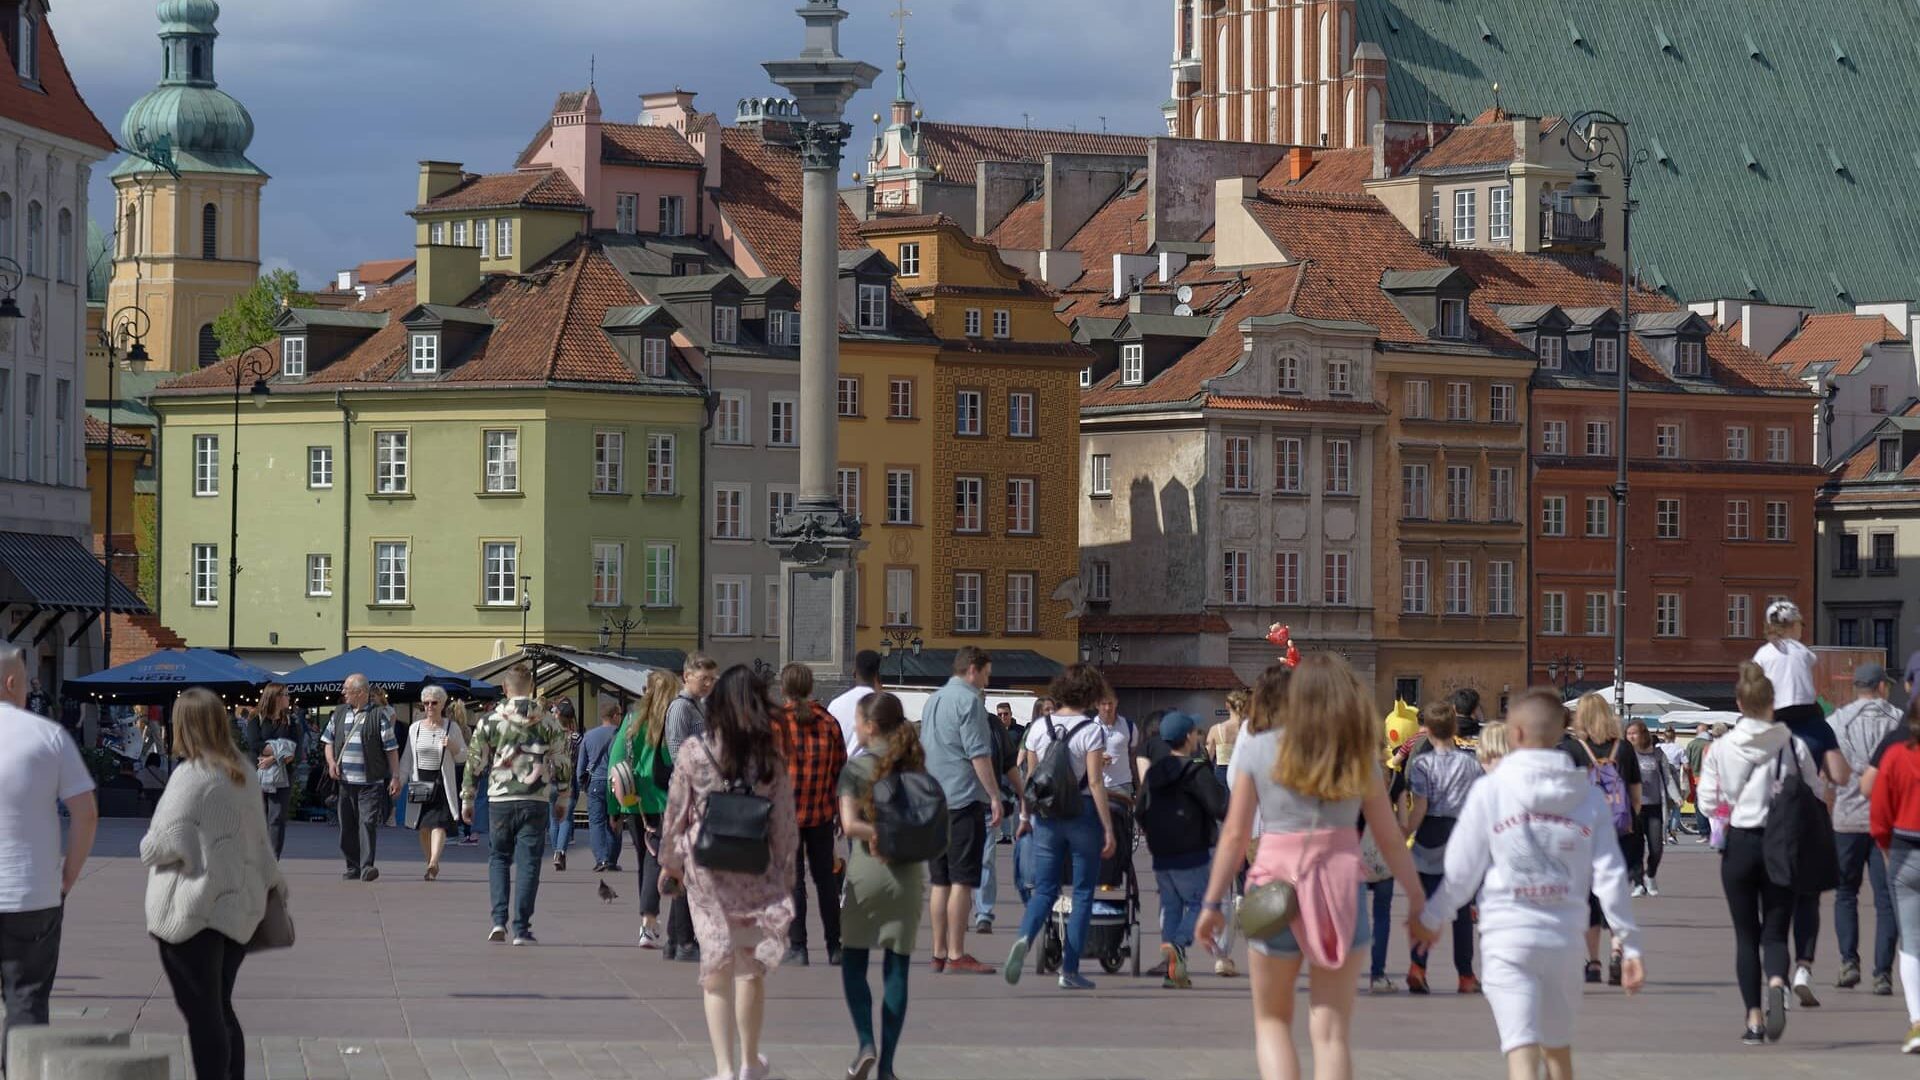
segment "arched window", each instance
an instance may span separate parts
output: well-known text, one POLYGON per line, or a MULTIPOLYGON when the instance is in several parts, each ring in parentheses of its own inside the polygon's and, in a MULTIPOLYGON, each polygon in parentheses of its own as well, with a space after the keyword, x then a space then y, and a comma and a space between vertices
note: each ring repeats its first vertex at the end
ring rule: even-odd
POLYGON ((44 214, 41 204, 37 201, 29 201, 27 214, 26 248, 24 262, 25 274, 44 277, 44 214))
POLYGON ((56 235, 57 250, 55 259, 58 281, 71 283, 75 280, 74 219, 71 209, 63 209, 59 211, 56 235))
POLYGON ((11 258, 15 255, 13 201, 9 193, 0 193, 0 256, 11 258))
POLYGON ((215 363, 220 359, 218 341, 213 326, 209 323, 202 326, 199 331, 198 340, 198 362, 201 367, 209 366, 215 363))
POLYGON ((203 51, 199 45, 193 45, 190 51, 190 77, 194 79, 201 79, 203 75, 203 51))
POLYGON ((209 203, 203 207, 202 220, 202 258, 211 260, 218 258, 218 210, 215 204, 209 203))
MULTIPOLYGON (((138 213, 136 207, 129 205, 125 212, 120 245, 123 256, 129 258, 137 255, 138 245, 138 213)), ((10 201, 4 207, 10 248, 11 220, 11 208, 10 201)))

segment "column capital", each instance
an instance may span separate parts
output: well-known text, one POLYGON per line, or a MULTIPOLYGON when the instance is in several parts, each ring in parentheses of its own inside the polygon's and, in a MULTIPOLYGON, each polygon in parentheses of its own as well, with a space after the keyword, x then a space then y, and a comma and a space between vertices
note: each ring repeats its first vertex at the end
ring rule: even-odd
POLYGON ((804 168, 837 171, 843 159, 843 150, 852 132, 851 125, 843 122, 823 122, 809 121, 798 126, 797 133, 799 148, 804 168))

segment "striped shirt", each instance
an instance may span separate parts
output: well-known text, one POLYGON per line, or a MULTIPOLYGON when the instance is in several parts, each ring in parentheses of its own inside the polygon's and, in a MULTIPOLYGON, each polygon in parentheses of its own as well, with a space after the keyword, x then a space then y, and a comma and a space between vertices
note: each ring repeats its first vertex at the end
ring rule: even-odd
MULTIPOLYGON (((378 718, 379 734, 384 751, 398 751, 398 746, 390 709, 375 708, 350 711, 342 717, 338 726, 345 735, 346 745, 335 750, 339 766, 341 783, 366 784, 367 778, 363 740, 364 729, 372 716, 378 718)), ((323 732, 322 741, 328 745, 334 745, 335 725, 330 723, 323 732)))

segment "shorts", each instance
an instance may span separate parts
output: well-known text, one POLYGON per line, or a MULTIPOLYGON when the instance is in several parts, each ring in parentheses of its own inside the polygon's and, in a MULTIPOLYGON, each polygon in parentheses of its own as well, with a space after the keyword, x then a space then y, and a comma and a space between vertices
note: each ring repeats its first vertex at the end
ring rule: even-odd
MULTIPOLYGON (((1349 945, 1349 955, 1363 952, 1370 947, 1373 939, 1370 912, 1370 902, 1367 887, 1363 884, 1359 889, 1355 912, 1355 923, 1349 945)), ((1290 926, 1267 939, 1248 939, 1249 948, 1266 956, 1299 957, 1302 951, 1290 926)))
POLYGON ((978 889, 982 881, 983 857, 986 851, 988 809, 986 804, 976 802, 960 808, 949 810, 949 844, 945 852, 929 861, 929 883, 936 887, 959 886, 978 889))
POLYGON ((1584 980, 1584 955, 1577 946, 1532 944, 1512 945, 1483 936, 1481 944, 1482 990, 1494 1015, 1503 1054, 1531 1044, 1551 1049, 1570 1047, 1584 980))

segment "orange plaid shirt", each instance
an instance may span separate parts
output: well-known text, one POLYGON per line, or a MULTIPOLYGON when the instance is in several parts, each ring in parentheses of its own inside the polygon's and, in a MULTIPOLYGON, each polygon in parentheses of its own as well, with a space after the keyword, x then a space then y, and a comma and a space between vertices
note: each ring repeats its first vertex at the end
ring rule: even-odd
POLYGON ((807 701, 808 716, 797 721, 793 705, 787 704, 772 716, 776 738, 789 770, 794 792, 797 826, 803 828, 832 823, 837 817, 836 797, 839 778, 847 760, 844 738, 838 723, 817 701, 807 701))

